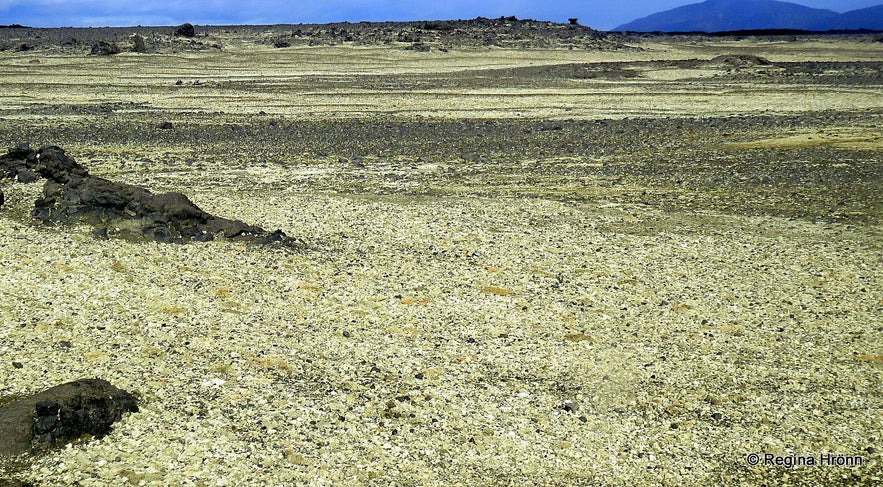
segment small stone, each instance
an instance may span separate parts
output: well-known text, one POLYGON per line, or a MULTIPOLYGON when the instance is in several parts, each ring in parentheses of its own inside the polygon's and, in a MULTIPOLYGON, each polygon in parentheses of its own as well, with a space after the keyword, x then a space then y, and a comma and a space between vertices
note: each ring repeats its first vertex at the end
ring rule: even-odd
POLYGON ((162 122, 157 125, 156 126, 157 129, 166 130, 171 129, 173 128, 173 124, 171 122, 165 121, 166 122, 162 122))
POLYGON ((568 401, 563 404, 562 408, 566 411, 574 413, 579 409, 579 404, 576 402, 572 401, 568 401))
POLYGON ((718 412, 719 413, 714 413, 712 414, 712 418, 717 421, 720 421, 722 418, 722 414, 718 412))
POLYGON ((344 337, 349 338, 352 336, 350 332, 348 331, 343 331, 342 334, 344 337))
POLYGON ((14 362, 16 361, 12 362, 12 366, 17 369, 21 369, 23 368, 23 364, 19 362, 14 362))

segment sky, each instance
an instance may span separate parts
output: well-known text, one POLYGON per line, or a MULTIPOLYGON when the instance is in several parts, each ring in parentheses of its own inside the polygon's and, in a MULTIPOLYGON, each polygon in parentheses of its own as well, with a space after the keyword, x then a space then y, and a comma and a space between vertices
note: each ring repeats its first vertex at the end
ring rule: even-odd
MULTIPOLYGON (((460 19, 507 16, 564 22, 570 17, 577 17, 581 24, 600 30, 608 30, 632 20, 665 10, 701 1, 695 0, 495 0, 474 1, 454 0, 208 0, 194 1, 172 0, 0 0, 0 25, 19 24, 36 27, 61 27, 159 25, 176 25, 187 22, 199 25, 302 23, 421 20, 460 19)), ((882 4, 883 0, 795 0, 791 3, 841 12, 882 4)))

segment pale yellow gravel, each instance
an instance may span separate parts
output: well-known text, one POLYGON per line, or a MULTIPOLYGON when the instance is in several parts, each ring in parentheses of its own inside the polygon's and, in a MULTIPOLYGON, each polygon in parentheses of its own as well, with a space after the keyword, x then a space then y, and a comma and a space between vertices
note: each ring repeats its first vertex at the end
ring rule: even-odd
MULTIPOLYGON (((124 419, 109 436, 46 456, 23 476, 42 485, 493 485, 681 485, 755 483, 758 478, 829 479, 855 471, 751 469, 743 458, 749 452, 859 454, 880 441, 881 261, 879 229, 760 218, 665 214, 636 207, 572 204, 532 199, 429 198, 298 193, 293 190, 262 194, 258 186, 238 192, 192 187, 187 192, 205 209, 305 238, 314 249, 295 253, 223 241, 180 246, 93 239, 87 227, 46 229, 9 216, 6 212, 25 207, 40 187, 2 183, 8 203, 0 220, 0 395, 27 394, 68 380, 98 376, 139 395, 141 411, 124 419), (577 402, 576 412, 563 410, 565 402, 577 402)), ((878 456, 864 453, 870 463, 858 472, 871 486, 880 473, 878 456)), ((268 169, 264 182, 298 176, 268 169)))

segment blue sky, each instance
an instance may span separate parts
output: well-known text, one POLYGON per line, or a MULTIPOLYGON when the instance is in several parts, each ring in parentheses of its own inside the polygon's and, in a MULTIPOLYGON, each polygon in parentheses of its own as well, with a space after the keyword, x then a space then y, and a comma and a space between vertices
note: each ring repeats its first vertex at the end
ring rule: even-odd
MULTIPOLYGON (((352 22, 358 21, 452 19, 508 16, 565 22, 568 17, 578 17, 581 24, 605 30, 653 13, 701 1, 697 0, 491 0, 480 1, 446 0, 211 0, 194 1, 172 0, 163 1, 135 0, 0 0, 0 25, 15 23, 37 27, 88 26, 174 25, 186 22, 197 24, 246 24, 352 22)), ((840 12, 877 5, 883 0, 795 0, 794 3, 816 8, 824 8, 840 12)))

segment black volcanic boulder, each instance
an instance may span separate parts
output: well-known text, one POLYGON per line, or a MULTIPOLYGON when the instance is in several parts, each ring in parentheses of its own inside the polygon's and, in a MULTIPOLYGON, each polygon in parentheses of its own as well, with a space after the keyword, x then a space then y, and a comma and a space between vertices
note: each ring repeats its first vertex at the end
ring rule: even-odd
POLYGON ((196 35, 194 26, 189 23, 185 23, 177 27, 174 34, 178 36, 192 38, 196 35))
POLYGON ((121 51, 119 47, 114 43, 109 43, 105 41, 100 41, 91 47, 91 55, 112 55, 119 54, 121 51))
POLYGON ((78 163, 57 146, 46 146, 35 152, 24 144, 11 149, 6 155, 0 157, 0 178, 16 178, 20 183, 36 179, 37 175, 46 179, 42 197, 35 201, 32 216, 43 223, 60 223, 85 222, 96 227, 95 235, 141 239, 145 238, 163 242, 209 241, 218 238, 237 238, 263 244, 280 244, 302 247, 302 243, 288 237, 282 231, 267 232, 259 227, 213 215, 200 209, 183 194, 175 192, 155 194, 142 187, 116 182, 90 175, 87 169, 78 163))
POLYGON ((36 202, 33 217, 45 222, 84 221, 98 227, 127 227, 122 236, 132 236, 132 225, 124 225, 124 221, 135 222, 135 233, 141 233, 144 237, 164 242, 182 242, 188 240, 208 241, 220 236, 225 238, 240 237, 249 237, 260 242, 266 234, 263 229, 238 221, 215 217, 196 206, 185 195, 175 192, 156 194, 140 187, 90 176, 83 178, 73 178, 66 184, 59 184, 51 180, 46 182, 42 198, 36 202))
POLYGON ((52 181, 59 183, 67 183, 73 178, 82 178, 88 176, 88 172, 85 167, 76 162, 73 158, 67 156, 64 150, 56 146, 48 146, 42 148, 35 153, 28 155, 28 167, 31 168, 41 176, 52 181))
POLYGON ((67 443, 86 435, 101 437, 109 432, 113 423, 120 420, 124 413, 138 411, 136 400, 131 394, 114 386, 102 379, 83 379, 56 386, 34 395, 12 401, 0 408, 0 455, 18 455, 23 453, 43 451, 63 446, 67 443))
POLYGON ((31 169, 27 159, 33 153, 28 144, 21 144, 9 149, 8 153, 0 157, 0 178, 7 178, 11 179, 16 178, 17 174, 22 171, 31 169))

